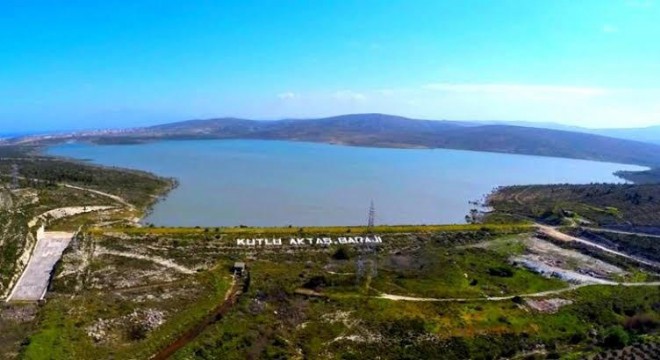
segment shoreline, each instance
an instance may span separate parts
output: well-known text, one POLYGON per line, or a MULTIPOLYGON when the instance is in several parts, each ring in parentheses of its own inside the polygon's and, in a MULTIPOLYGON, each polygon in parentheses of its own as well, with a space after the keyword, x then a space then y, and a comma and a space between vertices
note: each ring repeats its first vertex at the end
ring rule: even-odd
POLYGON ((97 140, 111 140, 106 138, 58 139, 50 139, 46 141, 36 140, 32 142, 15 144, 9 143, 0 143, 0 147, 35 147, 39 149, 70 144, 85 144, 95 146, 135 146, 165 142, 208 141, 258 141, 304 143, 346 147, 403 150, 444 150, 493 154, 500 154, 521 156, 576 160, 638 167, 644 168, 636 172, 641 172, 655 169, 654 165, 631 162, 618 162, 601 158, 573 157, 543 154, 534 154, 519 152, 484 150, 455 147, 438 147, 401 143, 384 143, 380 142, 370 143, 358 143, 334 140, 323 140, 317 141, 313 140, 262 138, 240 137, 159 137, 155 138, 137 138, 132 141, 101 141, 97 140))
MULTIPOLYGON (((48 154, 49 148, 59 145, 39 146, 39 154, 64 161, 81 162, 86 165, 144 174, 167 180, 170 185, 157 193, 147 207, 141 208, 139 218, 134 221, 143 226, 179 226, 179 224, 171 222, 153 223, 145 220, 154 213, 156 205, 170 197, 172 192, 181 185, 180 179, 173 177, 165 177, 149 171, 136 168, 130 168, 98 164, 92 159, 82 157, 78 158, 66 156, 48 154)), ((604 182, 616 184, 626 183, 630 180, 618 173, 625 171, 631 173, 643 173, 647 167, 636 165, 630 165, 614 163, 598 162, 615 166, 621 165, 639 168, 641 170, 619 170, 611 172, 612 177, 618 179, 604 182)), ((250 139, 250 141, 275 141, 285 143, 295 143, 318 144, 330 146, 345 146, 359 148, 365 148, 361 146, 338 144, 328 144, 304 141, 272 140, 258 140, 250 139)), ((488 199, 496 191, 502 187, 531 185, 535 182, 525 183, 521 183, 511 185, 496 185, 485 193, 480 195, 488 199)), ((242 224, 253 226, 260 226, 248 223, 250 221, 232 221, 221 225, 226 226, 238 226, 242 224)), ((500 153, 466 150, 439 149, 451 151, 477 153, 489 155, 496 155, 500 153)), ((191 227, 197 225, 211 227, 218 226, 213 223, 202 222, 198 224, 188 222, 184 226, 191 227)), ((265 225, 274 227, 292 225, 296 222, 291 223, 274 223, 265 225)), ((462 223, 458 216, 451 221, 443 222, 443 224, 453 224, 462 223)), ((178 142, 183 141, 196 142, 200 140, 163 140, 157 142, 178 142)), ((592 161, 579 159, 550 157, 555 159, 573 161, 592 161)), ((86 142, 78 142, 84 146, 107 146, 86 142)), ((514 155, 526 157, 536 157, 536 155, 526 155, 506 153, 502 155, 514 155)), ((238 139, 217 139, 214 141, 245 141, 238 139)), ((301 226, 305 227, 314 227, 318 225, 311 222, 301 226)), ((361 224, 348 222, 345 226, 356 226, 361 224)), ((407 222, 413 225, 423 225, 424 223, 407 222)), ((575 182, 576 185, 589 183, 585 182, 575 182)), ((397 222, 387 224, 395 226, 397 222)), ((392 149, 378 147, 375 149, 392 149)), ((325 224, 331 226, 333 224, 325 224)))

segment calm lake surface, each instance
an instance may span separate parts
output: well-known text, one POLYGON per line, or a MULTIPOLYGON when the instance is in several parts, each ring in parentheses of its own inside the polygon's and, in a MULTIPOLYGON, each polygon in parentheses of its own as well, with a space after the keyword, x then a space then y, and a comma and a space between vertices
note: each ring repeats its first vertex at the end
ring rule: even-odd
POLYGON ((567 159, 438 149, 428 150, 365 148, 294 142, 238 140, 208 140, 204 141, 169 141, 138 145, 105 145, 67 144, 49 148, 49 154, 89 160, 99 164, 145 170, 159 175, 178 178, 181 185, 154 207, 152 214, 144 221, 165 226, 235 226, 241 224, 252 226, 317 225, 366 225, 370 200, 374 201, 376 209, 376 222, 380 224, 410 224, 461 223, 470 208, 468 201, 480 199, 497 186, 519 184, 623 182, 612 174, 618 170, 641 170, 645 168, 635 166, 567 159))

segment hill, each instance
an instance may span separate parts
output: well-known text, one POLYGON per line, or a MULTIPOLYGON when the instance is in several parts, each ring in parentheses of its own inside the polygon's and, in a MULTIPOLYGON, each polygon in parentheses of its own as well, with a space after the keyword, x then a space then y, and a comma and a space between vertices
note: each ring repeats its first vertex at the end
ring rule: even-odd
POLYGON ((496 213, 513 214, 555 225, 566 223, 566 219, 573 219, 568 222, 588 220, 592 226, 615 227, 621 227, 628 230, 653 229, 654 234, 660 227, 660 184, 589 184, 581 185, 555 184, 553 185, 523 185, 504 187, 498 189, 488 197, 488 205, 492 207, 496 213))
POLYGON ((310 141, 365 146, 442 148, 550 156, 651 165, 660 164, 660 146, 591 134, 559 130, 507 125, 476 125, 463 122, 422 120, 379 114, 356 114, 309 120, 256 121, 232 118, 188 121, 149 127, 134 135, 155 138, 242 138, 310 141))
POLYGON ((622 139, 660 144, 660 126, 652 126, 640 128, 588 128, 548 122, 514 121, 475 121, 472 123, 483 125, 506 125, 528 127, 586 133, 605 136, 622 139))
POLYGON ((650 126, 652 127, 638 128, 633 128, 625 129, 627 128, 615 129, 603 129, 595 130, 594 133, 606 136, 628 139, 653 143, 660 144, 660 126, 650 126))
MULTIPOLYGON (((226 118, 203 120, 193 120, 149 127, 137 133, 148 136, 171 137, 192 136, 222 138, 252 138, 298 140, 345 143, 353 143, 357 145, 370 145, 370 141, 382 141, 388 143, 397 143, 399 138, 403 139, 416 135, 437 135, 447 130, 465 127, 465 123, 446 121, 416 120, 401 117, 379 114, 356 114, 317 119, 297 120, 260 121, 230 118, 226 118)), ((412 139, 407 139, 403 144, 415 146, 425 146, 412 139)))
POLYGON ((30 140, 23 139, 15 141, 21 143, 49 143, 72 140, 119 144, 170 139, 253 139, 303 141, 360 146, 414 148, 441 148, 560 157, 656 166, 660 165, 660 145, 577 132, 508 125, 496 125, 449 121, 418 120, 382 114, 353 114, 318 119, 263 121, 229 118, 185 121, 125 131, 83 133, 57 137, 34 138, 30 140))

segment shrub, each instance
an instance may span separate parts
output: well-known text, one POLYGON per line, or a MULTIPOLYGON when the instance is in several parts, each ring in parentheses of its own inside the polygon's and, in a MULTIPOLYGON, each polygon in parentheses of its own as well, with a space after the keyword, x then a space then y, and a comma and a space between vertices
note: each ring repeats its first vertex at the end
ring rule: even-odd
POLYGON ((328 285, 328 283, 327 279, 323 276, 314 276, 306 282, 303 286, 305 288, 314 290, 328 285))
POLYGON ((651 315, 647 314, 639 314, 633 316, 626 319, 624 323, 624 328, 628 331, 639 333, 648 333, 660 327, 658 320, 651 315))
POLYGON ((626 346, 630 341, 630 337, 628 333, 620 326, 613 326, 606 330, 602 343, 604 347, 612 349, 620 349, 626 346))
POLYGON ((333 259, 338 260, 349 260, 350 256, 348 248, 344 246, 340 246, 335 252, 332 256, 333 259))
POLYGON ((488 274, 492 276, 503 277, 512 277, 514 273, 513 272, 512 270, 506 267, 495 267, 493 268, 489 268, 488 270, 488 274))
POLYGON ((137 341, 144 340, 146 337, 149 330, 149 329, 146 325, 136 322, 130 324, 127 330, 127 338, 132 341, 137 341))

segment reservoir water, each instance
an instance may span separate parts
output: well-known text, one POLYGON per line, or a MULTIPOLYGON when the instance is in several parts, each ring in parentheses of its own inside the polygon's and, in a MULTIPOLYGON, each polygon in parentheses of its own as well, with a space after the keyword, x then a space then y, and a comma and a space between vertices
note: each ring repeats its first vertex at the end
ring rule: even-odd
POLYGON ((568 159, 439 149, 427 150, 367 148, 296 142, 239 140, 206 140, 202 141, 167 141, 136 145, 108 145, 68 144, 50 147, 49 154, 89 160, 98 164, 145 170, 159 175, 178 178, 181 185, 155 206, 145 222, 166 226, 252 226, 357 225, 366 224, 370 202, 374 200, 377 224, 416 224, 461 223, 471 207, 467 202, 480 199, 498 186, 520 184, 622 182, 612 173, 618 170, 644 170, 637 166, 568 159))

